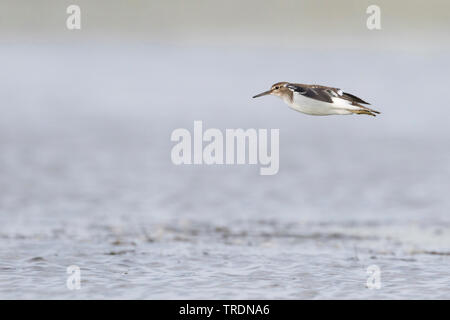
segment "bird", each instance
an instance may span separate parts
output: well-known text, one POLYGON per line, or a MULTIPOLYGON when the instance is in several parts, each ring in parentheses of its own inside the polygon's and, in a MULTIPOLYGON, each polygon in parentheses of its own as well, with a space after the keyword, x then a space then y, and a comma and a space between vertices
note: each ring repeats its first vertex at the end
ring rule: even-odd
POLYGON ((313 85, 284 82, 279 82, 272 85, 270 90, 258 94, 252 97, 256 98, 268 95, 272 95, 280 97, 289 107, 297 111, 310 115, 321 116, 332 115, 364 114, 374 116, 380 112, 367 107, 361 104, 371 104, 354 95, 345 92, 337 88, 319 85, 313 85))

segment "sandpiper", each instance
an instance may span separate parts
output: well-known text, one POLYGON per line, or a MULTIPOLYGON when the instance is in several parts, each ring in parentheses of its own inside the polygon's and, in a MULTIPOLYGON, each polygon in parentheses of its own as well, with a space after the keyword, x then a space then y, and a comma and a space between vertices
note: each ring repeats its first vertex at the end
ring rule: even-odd
POLYGON ((370 104, 351 94, 344 92, 340 89, 336 88, 318 85, 311 85, 283 82, 279 82, 272 85, 271 89, 252 97, 255 98, 267 95, 274 95, 279 97, 294 110, 311 115, 337 115, 360 114, 375 115, 381 113, 360 104, 370 104))

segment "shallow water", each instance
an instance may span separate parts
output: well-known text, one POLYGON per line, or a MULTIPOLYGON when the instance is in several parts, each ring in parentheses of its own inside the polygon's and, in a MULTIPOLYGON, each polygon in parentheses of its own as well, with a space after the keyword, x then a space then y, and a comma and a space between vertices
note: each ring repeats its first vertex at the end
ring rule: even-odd
POLYGON ((37 44, 26 46, 14 45, 2 48, 4 74, 0 87, 2 99, 0 125, 0 298, 147 298, 247 298, 264 299, 377 298, 450 298, 450 199, 448 195, 450 184, 449 107, 438 100, 448 92, 445 71, 449 66, 446 54, 424 55, 341 51, 337 53, 266 51, 175 48, 171 47, 95 45, 63 46, 37 44), (170 160, 171 131, 182 126, 192 131, 193 120, 203 120, 204 128, 280 128, 280 172, 273 176, 259 176, 259 166, 174 166, 170 160), (250 97, 279 80, 320 83, 339 86, 368 100, 383 113, 378 117, 310 117, 294 112, 273 97, 254 101, 250 97), (81 290, 68 290, 66 268, 72 264, 81 267, 81 290), (366 288, 368 266, 377 265, 381 271, 381 289, 366 288), (419 87, 422 92, 434 92, 433 97, 398 94, 419 87), (292 69, 298 59, 310 62, 292 69))

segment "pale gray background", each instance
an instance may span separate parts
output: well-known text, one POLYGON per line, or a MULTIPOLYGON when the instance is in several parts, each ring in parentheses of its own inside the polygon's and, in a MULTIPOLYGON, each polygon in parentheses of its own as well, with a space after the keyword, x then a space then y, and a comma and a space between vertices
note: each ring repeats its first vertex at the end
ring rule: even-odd
POLYGON ((450 5, 443 1, 231 1, 1 1, 0 6, 0 82, 0 298, 28 298, 194 298, 331 299, 354 298, 450 298, 449 258, 450 250, 450 177, 448 77, 449 69, 450 5), (171 132, 180 126, 192 130, 193 120, 203 120, 205 128, 280 128, 280 170, 277 176, 260 176, 257 166, 175 166, 170 162, 171 132), (251 96, 282 80, 336 86, 367 100, 383 113, 379 116, 313 117, 294 112, 272 96, 253 101, 251 96), (75 3, 82 7, 82 31, 66 30, 66 6, 75 3), (368 31, 366 7, 377 3, 382 9, 382 31, 368 31), (82 271, 82 290, 73 292, 66 288, 67 266, 78 265, 82 271), (381 290, 366 289, 366 268, 374 263, 382 269, 381 290))

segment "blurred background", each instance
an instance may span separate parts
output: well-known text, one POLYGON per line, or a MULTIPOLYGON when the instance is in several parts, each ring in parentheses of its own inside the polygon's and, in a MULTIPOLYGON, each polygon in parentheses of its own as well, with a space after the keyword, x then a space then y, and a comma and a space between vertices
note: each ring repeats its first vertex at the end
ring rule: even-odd
POLYGON ((450 252, 450 173, 448 80, 450 44, 450 4, 445 1, 171 1, 4 1, 0 3, 0 53, 3 75, 0 79, 0 298, 160 298, 334 299, 351 298, 450 298, 448 265, 450 252), (179 128, 193 129, 193 120, 202 120, 204 128, 280 129, 280 170, 276 176, 259 176, 259 166, 174 166, 170 158, 172 130, 179 128), (313 117, 293 111, 274 97, 250 99, 279 81, 322 84, 341 88, 370 102, 381 116, 313 117), (81 290, 71 291, 66 286, 66 267, 77 264, 82 270, 81 290), (72 3, 81 7, 81 30, 66 29, 67 9, 72 3), (375 264, 381 269, 381 290, 367 289, 367 267, 375 264), (367 29, 368 5, 381 7, 381 30, 367 29))

